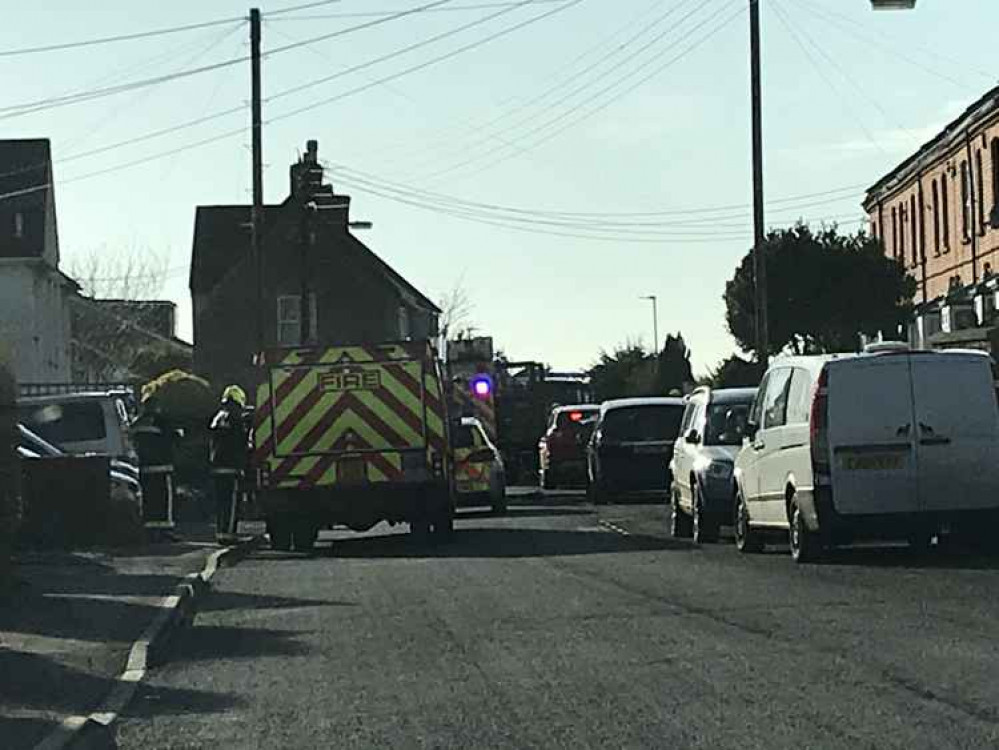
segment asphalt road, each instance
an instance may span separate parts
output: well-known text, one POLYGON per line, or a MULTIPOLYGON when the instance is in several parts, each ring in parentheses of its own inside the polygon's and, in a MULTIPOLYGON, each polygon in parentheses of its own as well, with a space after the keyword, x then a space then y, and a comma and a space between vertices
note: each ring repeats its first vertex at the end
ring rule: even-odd
POLYGON ((999 748, 999 560, 954 551, 917 557, 904 548, 842 550, 825 564, 794 568, 784 549, 743 557, 728 542, 701 547, 667 538, 664 509, 651 505, 590 506, 569 495, 513 507, 506 518, 466 512, 451 545, 428 549, 385 527, 363 536, 336 532, 334 551, 312 558, 262 551, 234 568, 220 571, 193 628, 180 636, 167 663, 152 672, 117 729, 120 748, 625 748, 928 748, 999 748))

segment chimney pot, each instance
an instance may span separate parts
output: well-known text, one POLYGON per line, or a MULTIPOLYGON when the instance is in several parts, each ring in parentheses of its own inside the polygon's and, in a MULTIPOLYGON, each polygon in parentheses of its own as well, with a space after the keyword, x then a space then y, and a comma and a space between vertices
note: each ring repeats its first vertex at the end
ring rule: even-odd
POLYGON ((318 163, 318 141, 314 139, 307 140, 306 148, 307 152, 305 161, 312 164, 318 163))

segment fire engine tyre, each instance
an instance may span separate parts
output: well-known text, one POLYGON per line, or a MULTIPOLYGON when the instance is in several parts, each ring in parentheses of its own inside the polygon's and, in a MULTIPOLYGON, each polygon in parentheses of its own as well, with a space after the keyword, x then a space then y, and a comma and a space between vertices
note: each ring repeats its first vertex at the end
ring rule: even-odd
POLYGON ((817 561, 821 555, 822 547, 819 535, 809 529, 805 521, 804 516, 797 502, 792 500, 789 523, 789 537, 791 557, 795 563, 807 563, 817 561))
POLYGON ((426 540, 430 537, 431 529, 431 524, 429 520, 423 519, 409 521, 411 535, 418 541, 422 542, 426 540))
POLYGON ((760 532, 753 530, 749 522, 749 516, 745 501, 740 494, 737 499, 734 523, 734 534, 736 547, 740 553, 754 553, 762 551, 764 547, 764 542, 760 532))
POLYGON ((270 542, 270 546, 273 550, 285 552, 290 551, 292 547, 292 538, 291 527, 286 519, 271 518, 267 520, 267 532, 270 542))
POLYGON ((446 512, 442 513, 435 517, 432 523, 432 535, 435 541, 446 541, 454 534, 454 522, 452 513, 449 508, 446 512))
POLYGON ((314 550, 315 544, 318 538, 319 530, 315 523, 310 520, 301 520, 296 523, 293 532, 293 538, 295 550, 300 553, 311 554, 314 550))

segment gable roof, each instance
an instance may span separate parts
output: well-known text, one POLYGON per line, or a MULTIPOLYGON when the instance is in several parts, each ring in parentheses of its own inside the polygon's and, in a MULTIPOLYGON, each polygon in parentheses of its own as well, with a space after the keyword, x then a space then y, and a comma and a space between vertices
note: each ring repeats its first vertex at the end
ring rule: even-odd
MULTIPOLYGON (((221 206, 197 206, 189 284, 192 293, 209 293, 220 283, 232 267, 250 261, 250 242, 249 227, 251 208, 245 205, 225 205, 221 206)), ((394 287, 402 296, 410 298, 419 306, 438 314, 441 312, 438 306, 421 292, 355 236, 346 230, 348 241, 345 246, 354 258, 367 265, 394 287)), ((284 204, 264 206, 263 221, 263 242, 266 249, 269 234, 279 225, 290 204, 288 200, 284 204)))

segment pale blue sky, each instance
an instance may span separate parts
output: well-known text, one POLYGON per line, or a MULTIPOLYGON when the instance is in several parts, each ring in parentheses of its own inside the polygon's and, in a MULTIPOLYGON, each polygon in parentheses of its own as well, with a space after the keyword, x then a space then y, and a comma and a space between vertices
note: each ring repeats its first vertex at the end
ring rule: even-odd
MULTIPOLYGON (((604 349, 630 338, 651 341, 651 311, 640 295, 659 295, 660 332, 683 331, 699 373, 735 349, 724 327, 723 288, 752 236, 749 208, 701 213, 680 213, 750 202, 747 15, 742 13, 685 55, 681 55, 747 4, 745 0, 582 0, 558 13, 441 63, 266 126, 264 143, 266 199, 279 202, 287 193, 287 167, 308 138, 318 138, 321 158, 375 178, 470 201, 574 214, 579 228, 534 223, 543 235, 455 218, 452 203, 434 201, 450 213, 432 212, 365 192, 355 176, 332 171, 332 184, 353 196, 352 217, 375 222, 364 241, 435 299, 462 278, 474 302, 474 322, 514 358, 536 358, 561 368, 586 366, 604 349), (562 234, 602 234, 629 212, 678 212, 638 218, 626 232, 642 242, 604 241, 562 234)), ((996 0, 920 0, 912 13, 873 13, 868 0, 763 0, 766 189, 769 200, 870 184, 999 79, 994 40, 999 17, 996 0)), ((48 136, 53 142, 61 250, 67 262, 100 248, 109 255, 141 247, 168 256, 169 275, 161 293, 181 304, 181 335, 191 335, 187 274, 196 204, 249 202, 249 132, 95 177, 85 176, 246 126, 249 114, 236 113, 158 138, 69 161, 68 157, 246 103, 250 89, 247 64, 136 91, 16 117, 0 108, 0 138, 48 136)), ((266 104, 265 119, 347 92, 560 6, 548 1, 507 10, 478 0, 454 0, 443 5, 480 7, 458 11, 424 13, 275 56, 264 64, 264 97, 505 10, 494 19, 400 57, 266 104)), ((241 56, 248 52, 247 31, 235 23, 152 39, 33 55, 0 57, 1 108, 241 56)), ((8 2, 0 30, 0 51, 245 15, 250 4, 225 0, 8 2)), ((343 0, 265 19, 264 50, 371 20, 368 16, 301 18, 411 8, 430 0, 343 0)), ((863 190, 768 206, 768 224, 833 217, 855 229, 863 190)), ((259 2, 264 14, 306 1, 259 2)))

